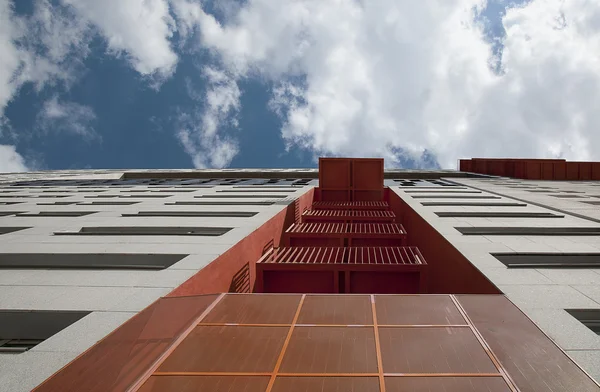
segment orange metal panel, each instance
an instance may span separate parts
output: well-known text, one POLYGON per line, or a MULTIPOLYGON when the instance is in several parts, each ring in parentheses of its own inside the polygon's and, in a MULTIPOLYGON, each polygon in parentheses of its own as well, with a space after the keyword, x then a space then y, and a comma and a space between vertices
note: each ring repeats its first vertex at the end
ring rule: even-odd
POLYGON ((559 180, 557 181, 566 180, 567 175, 566 174, 566 162, 562 161, 564 162, 554 162, 552 163, 554 171, 553 181, 554 180, 559 180))
POLYGON ((542 172, 541 179, 544 180, 554 180, 554 164, 550 162, 546 162, 542 163, 542 172))
POLYGON ((542 178, 541 173, 541 162, 530 160, 529 160, 526 165, 527 165, 527 169, 526 178, 532 180, 539 180, 542 178))
POLYGON ((384 159, 352 159, 352 178, 353 188, 356 190, 382 190, 384 181, 383 175, 384 173, 384 159))
POLYGON ((346 158, 319 158, 319 187, 322 189, 350 189, 352 185, 351 182, 351 160, 346 158))
POLYGON ((584 180, 582 181, 591 180, 592 178, 592 162, 579 162, 579 180, 584 180))
POLYGON ((566 162, 566 180, 572 180, 574 181, 579 180, 579 163, 577 162, 566 162))
POLYGON ((594 180, 600 180, 600 162, 594 162, 590 165, 592 165, 591 174, 591 179, 594 180))

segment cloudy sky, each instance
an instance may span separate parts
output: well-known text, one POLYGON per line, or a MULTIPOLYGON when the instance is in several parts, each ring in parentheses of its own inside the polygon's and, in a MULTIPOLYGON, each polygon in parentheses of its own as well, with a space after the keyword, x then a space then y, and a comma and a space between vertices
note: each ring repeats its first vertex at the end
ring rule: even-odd
POLYGON ((460 157, 557 157, 582 160, 600 160, 600 2, 596 0, 420 0, 0 0, 0 171, 43 169, 101 168, 312 167, 321 155, 383 156, 389 166, 454 168, 460 157))

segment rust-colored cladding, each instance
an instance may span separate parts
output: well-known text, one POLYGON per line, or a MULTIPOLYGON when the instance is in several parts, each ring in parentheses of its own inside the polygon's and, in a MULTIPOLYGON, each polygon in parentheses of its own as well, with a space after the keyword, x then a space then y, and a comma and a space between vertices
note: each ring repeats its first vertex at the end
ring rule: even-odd
POLYGON ((553 180, 554 178, 554 164, 550 162, 544 162, 540 165, 542 165, 542 174, 541 179, 544 180, 553 180))
POLYGON ((451 392, 511 392, 509 387, 502 377, 385 377, 386 392, 432 392, 436 391, 451 392))
POLYGON ((485 351, 469 327, 408 328, 400 328, 387 327, 379 329, 384 373, 497 373, 497 370, 485 351), (428 350, 423 350, 423 342, 427 342, 428 350))
POLYGON ((380 325, 466 325, 466 321, 460 313, 449 296, 445 295, 433 295, 393 296, 377 295, 376 298, 378 321, 380 325))
POLYGON ((380 191, 383 189, 384 181, 383 175, 384 175, 384 159, 352 159, 352 185, 355 191, 358 190, 369 190, 380 191))
POLYGON ((600 180, 600 162, 592 162, 591 165, 591 180, 600 180))
POLYGON ((319 186, 321 189, 336 190, 334 189, 345 190, 352 188, 351 179, 351 159, 343 158, 319 158, 319 186))
POLYGON ((270 326, 266 327, 242 326, 209 326, 199 325, 193 330, 158 368, 158 372, 272 372, 288 332, 288 327, 270 326))
POLYGON ((552 179, 553 180, 557 180, 559 181, 566 180, 567 176, 566 171, 566 163, 567 162, 564 161, 560 162, 554 162, 552 163, 554 170, 554 175, 552 179))
POLYGON ((575 181, 579 180, 579 162, 566 162, 566 180, 570 180, 575 181))
POLYGON ((588 181, 592 179, 592 162, 579 162, 579 180, 586 181, 588 181))
POLYGON ((281 373, 378 373, 374 331, 372 327, 356 327, 352 328, 342 327, 296 327, 293 332, 280 369, 281 373))
POLYGON ((310 392, 314 391, 323 392, 348 392, 352 391, 361 392, 380 392, 378 377, 277 377, 273 387, 272 392, 310 392))
POLYGON ((371 300, 370 296, 364 295, 329 295, 325 296, 311 295, 306 298, 297 322, 300 324, 353 325, 369 325, 373 324, 371 300))
POLYGON ((265 392, 271 377, 265 376, 195 376, 151 376, 138 391, 141 392, 197 392, 201 391, 212 392, 231 392, 235 391, 252 392, 265 392))
POLYGON ((541 162, 532 161, 528 161, 527 164, 527 179, 535 180, 539 180, 542 178, 541 173, 541 162))

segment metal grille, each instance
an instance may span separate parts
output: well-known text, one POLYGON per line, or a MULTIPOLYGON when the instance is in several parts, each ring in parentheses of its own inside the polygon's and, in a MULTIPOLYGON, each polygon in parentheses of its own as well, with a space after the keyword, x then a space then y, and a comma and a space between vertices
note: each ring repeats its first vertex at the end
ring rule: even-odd
POLYGON ((384 236, 389 235, 406 235, 406 232, 401 224, 391 223, 302 223, 298 224, 294 224, 285 232, 292 234, 317 234, 321 235, 326 234, 352 234, 384 236))
POLYGON ((312 207, 317 210, 322 209, 331 209, 354 210, 364 209, 375 210, 386 210, 389 208, 389 204, 384 201, 356 201, 352 202, 336 201, 320 201, 313 203, 312 207))
POLYGON ((347 263, 352 264, 367 264, 390 265, 402 264, 407 265, 425 265, 426 263, 423 257, 417 247, 358 247, 354 248, 348 248, 347 263))

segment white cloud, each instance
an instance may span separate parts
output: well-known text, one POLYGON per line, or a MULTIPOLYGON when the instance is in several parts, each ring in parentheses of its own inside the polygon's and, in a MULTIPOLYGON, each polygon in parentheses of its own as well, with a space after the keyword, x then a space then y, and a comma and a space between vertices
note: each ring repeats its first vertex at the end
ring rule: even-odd
POLYGON ((16 151, 14 146, 6 145, 0 145, 0 172, 20 172, 27 171, 28 169, 22 156, 18 153, 16 151))
POLYGON ((400 161, 396 153, 400 149, 412 159, 420 159, 426 150, 432 152, 443 167, 455 167, 457 158, 476 156, 560 156, 571 159, 599 159, 600 91, 600 2, 589 0, 535 0, 509 10, 503 20, 506 32, 500 73, 495 73, 490 63, 493 59, 492 48, 475 16, 485 5, 484 0, 373 1, 323 0, 250 0, 242 4, 221 23, 203 10, 199 2, 176 0, 173 5, 178 21, 187 33, 197 29, 200 45, 215 54, 225 73, 238 80, 257 76, 275 84, 271 105, 283 118, 282 136, 291 145, 298 145, 319 153, 347 155, 381 155, 392 161, 400 161))
POLYGON ((179 57, 172 49, 169 41, 175 30, 175 24, 169 12, 169 4, 167 0, 62 0, 63 4, 72 5, 78 14, 99 28, 102 35, 106 38, 109 50, 116 55, 123 55, 128 59, 135 70, 143 75, 156 76, 162 79, 169 77, 173 73, 179 57))
POLYGON ((218 132, 223 126, 237 127, 237 114, 239 110, 241 92, 236 82, 228 73, 206 66, 202 71, 205 81, 208 87, 204 97, 200 96, 193 88, 190 81, 185 81, 188 94, 193 100, 203 100, 203 109, 192 114, 181 113, 178 118, 178 129, 177 136, 187 154, 191 156, 195 168, 222 168, 228 166, 239 150, 238 145, 234 138, 218 132))
POLYGON ((95 113, 91 107, 71 102, 60 101, 56 95, 50 99, 46 101, 38 115, 37 122, 38 126, 47 133, 56 132, 67 132, 82 137, 85 141, 101 140, 101 136, 94 130, 92 124, 96 119, 95 113))

